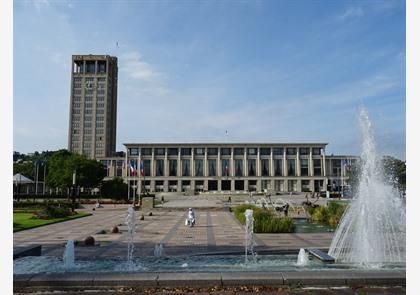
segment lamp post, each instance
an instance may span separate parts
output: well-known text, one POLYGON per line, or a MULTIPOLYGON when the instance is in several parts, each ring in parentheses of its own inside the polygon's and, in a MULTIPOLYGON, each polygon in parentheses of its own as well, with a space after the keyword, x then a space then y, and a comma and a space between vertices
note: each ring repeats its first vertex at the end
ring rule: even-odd
POLYGON ((76 177, 76 170, 73 171, 72 184, 71 192, 72 204, 72 212, 76 211, 75 210, 75 193, 76 177))

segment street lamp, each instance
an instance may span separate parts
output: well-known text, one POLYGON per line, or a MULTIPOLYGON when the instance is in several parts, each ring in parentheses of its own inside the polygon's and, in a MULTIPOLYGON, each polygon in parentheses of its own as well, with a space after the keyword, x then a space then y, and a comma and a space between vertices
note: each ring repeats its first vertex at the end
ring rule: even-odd
POLYGON ((71 192, 72 204, 72 212, 76 211, 75 210, 75 193, 76 177, 76 170, 73 171, 72 184, 71 192))

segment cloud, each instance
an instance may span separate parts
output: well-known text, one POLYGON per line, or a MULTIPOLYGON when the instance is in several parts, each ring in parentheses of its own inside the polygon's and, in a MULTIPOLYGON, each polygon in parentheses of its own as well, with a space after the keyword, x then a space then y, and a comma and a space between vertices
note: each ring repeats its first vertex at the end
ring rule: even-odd
POLYGON ((364 10, 360 7, 348 7, 344 12, 339 15, 338 15, 337 19, 340 21, 342 21, 355 18, 363 17, 365 14, 364 10))
POLYGON ((31 5, 35 7, 35 8, 38 12, 42 9, 50 6, 50 4, 49 0, 26 0, 24 3, 27 5, 31 5))
POLYGON ((133 51, 121 55, 121 61, 122 65, 121 67, 121 71, 126 73, 132 78, 137 80, 146 81, 150 81, 156 79, 162 75, 152 66, 148 63, 144 61, 139 52, 133 51))

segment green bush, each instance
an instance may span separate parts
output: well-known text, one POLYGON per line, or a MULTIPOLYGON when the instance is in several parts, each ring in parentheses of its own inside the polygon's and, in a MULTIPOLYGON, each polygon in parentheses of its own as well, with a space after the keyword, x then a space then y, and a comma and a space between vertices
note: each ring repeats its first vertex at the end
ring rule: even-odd
POLYGON ((346 205, 335 201, 331 201, 325 206, 321 206, 311 209, 310 210, 311 206, 307 208, 311 216, 312 221, 328 225, 332 227, 336 228, 345 210, 346 205))
POLYGON ((246 204, 234 207, 233 211, 235 216, 241 224, 246 224, 246 218, 244 214, 247 209, 252 209, 254 218, 254 233, 288 233, 293 232, 295 227, 293 223, 291 218, 283 217, 285 218, 278 217, 274 215, 273 211, 246 204))
POLYGON ((72 215, 72 213, 69 207, 61 207, 49 205, 50 206, 47 206, 43 209, 42 210, 35 213, 35 218, 45 219, 49 219, 66 217, 72 215))

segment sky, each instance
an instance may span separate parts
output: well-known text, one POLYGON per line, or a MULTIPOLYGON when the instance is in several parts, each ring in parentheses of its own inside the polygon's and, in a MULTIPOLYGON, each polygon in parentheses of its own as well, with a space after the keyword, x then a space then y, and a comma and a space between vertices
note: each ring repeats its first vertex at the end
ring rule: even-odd
POLYGON ((14 150, 22 153, 67 148, 70 95, 71 55, 76 54, 108 54, 117 56, 119 68, 117 126, 117 150, 124 150, 123 143, 160 142, 328 142, 327 153, 359 155, 360 138, 356 116, 362 107, 368 110, 375 132, 377 145, 381 153, 405 159, 406 115, 405 78, 405 1, 335 1, 331 0, 249 1, 85 1, 14 0, 14 106, 14 150))

